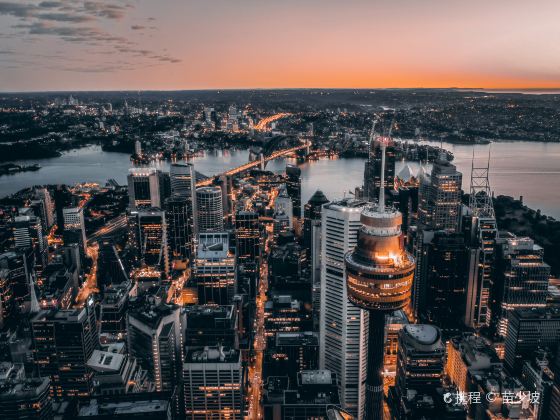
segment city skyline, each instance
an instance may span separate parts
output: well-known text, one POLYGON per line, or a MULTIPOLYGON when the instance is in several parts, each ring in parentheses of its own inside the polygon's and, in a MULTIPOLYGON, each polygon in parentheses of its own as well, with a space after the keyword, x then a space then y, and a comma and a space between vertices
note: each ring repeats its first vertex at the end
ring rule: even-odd
POLYGON ((452 3, 435 0, 420 3, 379 1, 323 2, 312 0, 305 2, 203 2, 199 1, 154 3, 145 1, 22 1, 0 1, 0 23, 4 29, 0 36, 0 91, 119 90, 139 90, 289 88, 423 88, 560 89, 559 33, 554 17, 560 13, 560 4, 543 0, 537 5, 516 1, 452 3))

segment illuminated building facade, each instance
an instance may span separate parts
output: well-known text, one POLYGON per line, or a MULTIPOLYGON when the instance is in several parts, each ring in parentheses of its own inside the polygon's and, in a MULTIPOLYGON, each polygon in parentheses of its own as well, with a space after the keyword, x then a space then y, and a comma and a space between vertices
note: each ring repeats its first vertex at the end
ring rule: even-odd
POLYGON ((515 308, 527 308, 546 307, 550 272, 550 266, 543 261, 544 250, 540 246, 536 245, 532 239, 527 237, 521 238, 510 235, 505 238, 497 238, 499 256, 498 260, 500 277, 497 282, 497 300, 496 305, 499 314, 498 333, 503 336, 507 333, 508 315, 515 308))
POLYGON ((291 219, 293 217, 299 220, 301 217, 302 208, 301 203, 301 170, 298 166, 288 165, 286 167, 286 190, 288 195, 291 199, 293 204, 292 210, 292 214, 288 214, 291 219))
POLYGON ((175 163, 171 164, 170 169, 171 196, 179 196, 187 199, 187 223, 191 233, 191 237, 195 237, 197 232, 195 215, 196 205, 196 173, 192 164, 183 162, 181 163, 175 163))
POLYGON ((59 399, 70 397, 80 397, 92 395, 93 387, 92 373, 86 365, 94 350, 99 346, 95 312, 93 300, 89 299, 83 308, 75 309, 41 311, 31 320, 34 348, 34 358, 40 376, 51 376, 51 394, 54 398, 59 399))
POLYGON ((167 274, 169 271, 169 265, 167 239, 167 226, 165 212, 157 208, 147 208, 130 212, 129 217, 129 224, 131 232, 130 238, 137 253, 137 258, 140 264, 147 267, 162 270, 167 274))
POLYGON ((192 220, 189 219, 189 199, 185 197, 173 195, 165 201, 166 219, 168 227, 167 232, 170 257, 174 259, 186 260, 192 255, 194 235, 193 235, 192 220))
POLYGON ((243 380, 243 370, 240 351, 219 346, 196 349, 187 351, 183 366, 183 378, 185 418, 189 420, 206 420, 212 418, 221 419, 242 420, 244 411, 243 380))
POLYGON ((83 208, 79 207, 63 208, 64 227, 63 236, 65 245, 72 244, 78 244, 79 246, 81 255, 85 256, 87 252, 87 243, 83 208))
POLYGON ((344 261, 345 254, 354 248, 357 243, 358 231, 361 225, 360 214, 366 203, 360 200, 348 198, 324 204, 322 211, 321 232, 322 239, 321 246, 321 270, 319 327, 320 337, 319 368, 329 370, 337 375, 340 386, 340 394, 341 406, 355 416, 362 418, 365 399, 365 390, 367 346, 368 313, 353 304, 348 300, 345 282, 346 268, 344 261))
POLYGON ((158 207, 161 205, 160 184, 160 179, 159 172, 154 168, 130 168, 127 179, 128 183, 129 205, 129 209, 135 209, 141 207, 158 207))
POLYGON ((196 190, 196 204, 197 228, 199 233, 208 232, 220 232, 224 230, 224 215, 222 191, 219 187, 201 187, 196 190))
POLYGON ((229 234, 226 232, 207 232, 199 234, 198 247, 193 268, 193 276, 198 292, 198 303, 203 304, 213 303, 220 305, 229 305, 233 303, 233 299, 236 289, 235 257, 229 248, 229 234))

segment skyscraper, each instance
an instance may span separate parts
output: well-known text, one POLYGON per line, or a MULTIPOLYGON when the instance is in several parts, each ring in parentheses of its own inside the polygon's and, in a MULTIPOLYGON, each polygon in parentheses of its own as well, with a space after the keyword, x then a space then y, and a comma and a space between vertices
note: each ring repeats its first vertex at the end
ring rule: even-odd
POLYGON ((467 305, 465 319, 465 325, 476 328, 490 325, 491 315, 491 295, 495 279, 495 269, 497 225, 493 206, 489 180, 489 159, 485 167, 475 167, 473 156, 471 175, 471 183, 469 199, 469 208, 472 213, 463 218, 466 225, 463 229, 470 247, 478 252, 472 252, 471 256, 476 260, 469 264, 475 269, 474 273, 469 274, 469 283, 467 291, 467 305))
MULTIPOLYGON (((350 301, 359 307, 369 311, 368 349, 365 405, 364 418, 371 419, 382 419, 383 385, 382 371, 385 345, 385 314, 402 308, 409 303, 415 265, 414 257, 404 250, 404 239, 401 231, 402 217, 400 212, 385 207, 384 189, 380 189, 379 203, 376 207, 365 207, 360 216, 361 227, 358 232, 358 241, 355 249, 345 255, 347 293, 350 301)), ((385 148, 389 139, 381 136, 378 140, 382 149, 381 178, 381 185, 384 185, 385 148)))
MULTIPOLYGON (((379 189, 381 185, 381 164, 382 158, 381 154, 382 150, 378 143, 373 141, 373 137, 370 143, 370 148, 368 158, 364 166, 364 186, 363 184, 364 197, 373 202, 379 197, 379 189)), ((394 145, 388 145, 385 152, 386 153, 385 157, 386 161, 384 172, 384 182, 383 182, 385 190, 390 190, 394 188, 396 155, 394 145)))
POLYGON ((183 366, 183 374, 185 417, 190 420, 223 419, 242 420, 244 410, 243 383, 243 370, 240 352, 237 350, 219 347, 206 347, 187 351, 183 366))
POLYGON ((293 226, 293 217, 294 211, 293 204, 293 200, 288 194, 286 185, 279 188, 278 194, 274 202, 274 210, 276 215, 285 214, 287 217, 288 223, 288 227, 291 229, 293 226))
POLYGON ((173 195, 167 199, 165 204, 167 225, 168 225, 168 243, 170 251, 169 254, 171 258, 184 260, 189 259, 192 253, 194 237, 192 227, 192 220, 189 220, 189 198, 177 195, 173 195))
POLYGON ((149 297, 144 300, 131 303, 131 308, 127 314, 127 330, 128 348, 130 355, 138 360, 143 369, 147 370, 148 378, 154 385, 157 392, 168 392, 173 390, 178 381, 178 370, 181 358, 181 334, 180 311, 178 307, 156 302, 154 298, 149 297))
POLYGON ((453 232, 459 231, 461 200, 462 192, 461 188, 462 182, 462 176, 461 172, 457 171, 456 167, 448 161, 446 156, 442 152, 434 164, 430 175, 425 174, 420 181, 418 212, 418 223, 420 227, 424 229, 443 230, 453 232))
POLYGON ((165 216, 165 212, 157 208, 148 208, 134 211, 129 214, 129 222, 131 233, 131 239, 137 254, 138 261, 146 266, 162 270, 166 273, 169 273, 168 258, 167 229, 167 225, 165 216))
POLYGON ((64 226, 63 234, 65 245, 72 244, 78 244, 80 248, 80 252, 84 257, 87 253, 87 243, 83 208, 79 207, 63 208, 64 226))
POLYGON ((130 209, 135 209, 139 207, 158 207, 161 205, 160 186, 160 179, 158 172, 155 168, 131 168, 127 177, 128 183, 129 205, 130 209))
POLYGON ((221 188, 216 187, 201 187, 196 190, 197 227, 199 233, 206 232, 220 232, 224 230, 224 216, 222 194, 221 188))
POLYGON ((37 197, 43 204, 42 209, 45 215, 41 217, 44 221, 44 226, 47 230, 51 228, 54 223, 54 207, 51 196, 50 192, 45 188, 40 188, 35 191, 37 197))
POLYGON ((229 236, 227 232, 207 232, 199 234, 198 246, 193 268, 193 275, 198 292, 198 299, 200 304, 214 303, 220 305, 232 305, 236 287, 235 261, 234 256, 229 249, 229 236))
POLYGON ((58 399, 69 397, 90 396, 93 389, 92 374, 86 364, 94 350, 99 344, 93 300, 88 300, 83 308, 64 310, 41 311, 32 319, 31 323, 35 350, 34 355, 35 363, 41 376, 51 376, 52 395, 58 399))
POLYGON ((256 263, 260 255, 261 232, 258 215, 256 212, 244 211, 237 211, 235 219, 235 228, 236 250, 237 264, 243 264, 249 262, 256 263))
POLYGON ((529 237, 517 237, 512 234, 505 238, 498 238, 499 266, 496 285, 496 306, 499 318, 497 331, 504 337, 507 332, 508 316, 514 308, 528 308, 545 307, 548 294, 548 288, 550 272, 550 266, 543 261, 544 250, 529 237))
POLYGON ((183 197, 187 199, 187 218, 189 227, 193 237, 196 237, 196 219, 194 215, 196 208, 196 173, 192 164, 188 163, 172 163, 170 169, 171 195, 183 197))
POLYGON ((288 165, 286 167, 286 189, 287 193, 292 200, 293 206, 293 213, 288 215, 297 219, 301 219, 301 213, 302 209, 301 204, 301 170, 298 166, 288 165))
POLYGON ((341 405, 355 416, 362 419, 365 393, 365 368, 367 352, 367 331, 368 313, 348 301, 345 283, 346 271, 344 257, 346 253, 354 248, 357 242, 357 233, 360 226, 360 214, 366 203, 355 199, 348 198, 324 204, 322 212, 321 231, 322 240, 321 247, 322 260, 321 265, 320 306, 320 342, 319 365, 321 369, 328 369, 336 374, 340 383, 341 405))

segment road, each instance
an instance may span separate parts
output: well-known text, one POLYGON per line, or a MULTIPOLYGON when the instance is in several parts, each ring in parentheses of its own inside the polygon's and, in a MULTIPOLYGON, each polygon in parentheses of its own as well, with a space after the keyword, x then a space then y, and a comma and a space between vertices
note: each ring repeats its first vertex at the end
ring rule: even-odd
POLYGON ((254 127, 255 130, 260 131, 266 131, 270 130, 268 127, 270 123, 289 116, 292 114, 288 113, 279 113, 268 117, 264 118, 257 123, 254 127))
POLYGON ((265 304, 267 299, 268 281, 268 271, 267 258, 269 250, 269 244, 271 232, 267 229, 267 238, 265 242, 265 250, 260 269, 260 275, 259 292, 256 298, 255 333, 254 348, 255 354, 254 358, 249 366, 249 381, 250 381, 248 398, 249 404, 248 411, 250 420, 257 420, 263 418, 263 412, 261 404, 263 384, 262 376, 263 358, 263 354, 266 347, 265 320, 264 314, 265 304))
POLYGON ((88 255, 92 260, 92 265, 89 274, 86 274, 86 278, 76 297, 76 306, 82 307, 87 299, 91 293, 98 292, 97 283, 98 252, 98 244, 94 243, 93 245, 88 245, 87 250, 88 255))
POLYGON ((127 225, 127 220, 126 215, 120 215, 110 221, 98 230, 89 236, 88 241, 88 245, 91 245, 99 239, 104 236, 110 235, 115 231, 119 229, 125 228, 127 225))

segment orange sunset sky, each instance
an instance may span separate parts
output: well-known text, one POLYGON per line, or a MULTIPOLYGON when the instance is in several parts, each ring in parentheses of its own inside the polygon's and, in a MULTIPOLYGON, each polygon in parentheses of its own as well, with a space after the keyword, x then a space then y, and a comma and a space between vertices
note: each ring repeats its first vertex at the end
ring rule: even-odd
POLYGON ((90 0, 0 1, 0 91, 273 88, 445 87, 518 89, 523 88, 560 88, 560 1, 556 0, 475 0, 467 1, 445 0, 281 0, 277 1, 257 0, 90 0))

